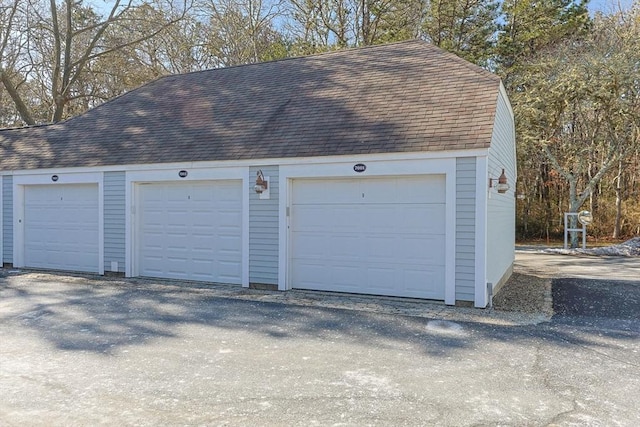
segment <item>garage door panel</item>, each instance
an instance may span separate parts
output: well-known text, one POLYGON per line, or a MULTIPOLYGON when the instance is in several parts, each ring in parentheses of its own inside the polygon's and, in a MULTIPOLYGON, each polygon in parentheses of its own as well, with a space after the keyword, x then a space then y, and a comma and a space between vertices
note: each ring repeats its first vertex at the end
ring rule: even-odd
POLYGON ((339 232, 348 232, 355 231, 354 226, 356 224, 360 226, 360 219, 362 215, 361 209, 360 208, 353 206, 336 205, 338 206, 329 206, 325 212, 324 210, 324 215, 325 221, 330 221, 333 225, 332 230, 339 232))
POLYGON ((409 203, 413 203, 417 200, 426 200, 430 203, 444 204, 446 201, 445 175, 428 175, 430 176, 410 177, 399 184, 396 190, 398 195, 398 201, 409 203))
POLYGON ((192 228, 196 231, 196 235, 192 239, 192 243, 194 248, 198 248, 198 245, 203 245, 203 247, 209 247, 209 242, 216 237, 215 231, 213 228, 195 227, 192 228))
POLYGON ((367 287, 377 291, 376 293, 382 293, 387 294, 390 292, 387 292, 395 289, 395 285, 398 281, 398 275, 403 273, 395 266, 385 266, 381 265, 374 267, 370 267, 367 272, 367 287))
POLYGON ((315 262, 307 260, 297 260, 292 263, 292 274, 294 283, 299 287, 305 289, 313 289, 326 290, 322 287, 330 282, 329 268, 323 263, 315 262))
POLYGON ((292 214, 293 221, 292 228, 295 231, 301 230, 310 231, 326 231, 326 223, 331 222, 333 231, 352 231, 357 218, 359 218, 361 214, 358 209, 353 207, 335 204, 330 205, 316 205, 294 206, 292 214))
POLYGON ((308 204, 314 204, 323 203, 330 199, 334 204, 351 203, 360 196, 360 188, 359 183, 355 180, 347 181, 326 179, 328 180, 311 180, 305 181, 305 188, 295 187, 292 190, 292 196, 296 203, 301 205, 308 204))
POLYGON ((367 229, 376 231, 377 225, 388 233, 404 233, 413 234, 417 233, 438 234, 445 234, 442 225, 445 221, 444 204, 414 204, 400 205, 390 204, 388 205, 368 205, 366 208, 366 221, 359 221, 358 227, 363 230, 367 229), (388 218, 401 218, 403 221, 395 222, 390 222, 388 218))
POLYGON ((317 233, 301 233, 299 238, 292 246, 292 252, 294 259, 304 259, 308 257, 320 257, 329 259, 354 258, 359 259, 362 255, 360 255, 362 239, 356 235, 341 235, 333 233, 327 233, 323 234, 317 233), (333 244, 330 248, 324 243, 328 240, 332 240, 333 244))
POLYGON ((430 269, 426 270, 404 270, 404 285, 407 296, 412 296, 418 298, 424 298, 440 300, 444 300, 445 297, 444 290, 440 288, 439 284, 444 283, 445 277, 442 269, 430 269), (424 286, 417 286, 421 283, 427 283, 426 291, 424 286))
POLYGON ((192 216, 192 223, 191 228, 199 233, 207 233, 211 235, 215 234, 216 228, 211 222, 211 214, 203 213, 194 213, 192 216))
POLYGON ((359 283, 361 282, 361 269, 352 264, 337 263, 331 270, 331 282, 342 289, 343 291, 350 292, 357 291, 359 283))
POLYGON ((241 264, 233 260, 218 260, 218 266, 220 273, 220 277, 225 280, 231 280, 241 275, 241 264))
POLYGON ((352 258, 359 259, 362 255, 362 240, 359 236, 351 234, 349 235, 332 234, 325 237, 325 242, 327 238, 331 240, 333 244, 329 249, 326 244, 321 245, 325 250, 325 257, 336 259, 347 258, 352 258))
POLYGON ((138 221, 139 275, 147 276, 241 284, 242 271, 242 184, 239 180, 186 183, 167 183, 147 184, 139 186, 140 213, 138 221))
POLYGON ((444 236, 432 235, 414 235, 410 236, 396 236, 392 239, 387 238, 382 242, 377 242, 376 239, 367 239, 369 249, 368 253, 371 258, 383 257, 387 259, 393 259, 396 264, 401 265, 422 264, 443 266, 444 262, 441 251, 444 247, 445 241, 444 236), (386 247, 382 246, 384 244, 388 245, 386 247))
POLYGON ((211 246, 212 240, 215 240, 215 234, 211 233, 209 234, 205 234, 199 233, 198 235, 192 238, 189 242, 191 249, 192 253, 197 254, 206 254, 210 256, 214 254, 214 250, 211 246))
POLYGON ((318 232, 323 230, 325 223, 321 214, 320 215, 316 206, 293 206, 291 214, 291 229, 294 231, 299 231, 303 230, 308 231, 314 231, 318 232))
POLYGON ((398 244, 403 240, 396 236, 384 234, 385 235, 374 235, 361 237, 361 244, 354 249, 358 252, 364 252, 363 260, 364 259, 377 262, 384 262, 390 259, 395 259, 400 257, 398 253, 399 250, 412 255, 410 250, 407 251, 403 246, 398 244))
POLYGON ((295 180, 292 186, 291 245, 291 286, 300 288, 425 298, 444 299, 445 205, 445 180, 443 175, 411 177, 391 177, 333 180, 295 180))
POLYGON ((357 290, 359 280, 358 277, 359 271, 351 265, 338 262, 331 263, 331 268, 327 268, 327 263, 311 262, 307 262, 303 261, 294 265, 293 270, 293 274, 298 277, 302 278, 301 283, 305 284, 307 288, 321 290, 336 290, 330 285, 336 286, 340 286, 344 292, 349 292, 352 290, 357 290))
POLYGON ((303 233, 305 232, 300 232, 297 239, 292 242, 291 251, 293 258, 304 259, 311 258, 315 256, 325 256, 325 249, 323 244, 326 238, 325 236, 315 232, 303 233))
MULTIPOLYGON (((225 252, 223 251, 231 252, 234 254, 240 254, 241 248, 241 241, 240 237, 236 234, 218 234, 217 239, 218 245, 217 247, 220 251, 225 252)), ((240 232, 240 230, 237 231, 240 232)))
POLYGON ((397 207, 398 211, 395 216, 402 216, 403 221, 397 224, 396 229, 400 232, 413 233, 439 234, 444 235, 444 230, 441 225, 446 222, 445 215, 445 204, 426 204, 418 206, 406 206, 402 209, 397 207))

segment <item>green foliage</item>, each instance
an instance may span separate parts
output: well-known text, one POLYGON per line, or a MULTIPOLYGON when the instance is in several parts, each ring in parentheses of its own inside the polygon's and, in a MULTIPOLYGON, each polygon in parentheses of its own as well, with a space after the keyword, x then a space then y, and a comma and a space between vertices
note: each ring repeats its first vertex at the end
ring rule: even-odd
MULTIPOLYGON (((590 210, 603 215, 601 224, 607 222, 606 218, 619 216, 620 212, 613 213, 602 207, 616 206, 619 212, 623 204, 611 200, 622 196, 621 183, 634 183, 629 192, 633 192, 640 172, 637 155, 640 142, 640 27, 637 15, 619 15, 597 16, 589 34, 572 37, 560 43, 542 50, 520 66, 518 74, 519 79, 511 96, 516 116, 519 147, 520 184, 530 209, 537 206, 547 212, 536 214, 537 218, 547 218, 545 227, 550 228, 549 219, 563 211, 578 211, 588 201, 590 210), (558 206, 561 212, 553 212, 558 206)), ((520 219, 529 228, 532 222, 524 217, 532 214, 523 209, 520 219)))
MULTIPOLYGON (((502 3, 501 10, 503 22, 500 26, 497 40, 495 61, 499 72, 510 88, 511 75, 518 72, 520 66, 545 49, 553 46, 570 37, 585 35, 589 32, 590 22, 587 7, 588 0, 581 0, 577 2, 573 0, 506 0, 502 3)), ((517 77, 512 80, 519 81, 517 77)))
POLYGON ((422 27, 424 37, 436 45, 476 64, 487 66, 492 58, 494 46, 494 35, 498 28, 497 20, 498 16, 498 3, 485 0, 432 0, 429 4, 422 27))

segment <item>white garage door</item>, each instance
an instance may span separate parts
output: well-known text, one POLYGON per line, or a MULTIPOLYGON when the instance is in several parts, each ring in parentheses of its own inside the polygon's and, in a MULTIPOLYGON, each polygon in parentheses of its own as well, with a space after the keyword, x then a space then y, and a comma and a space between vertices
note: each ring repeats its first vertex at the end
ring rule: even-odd
POLYGON ((140 184, 138 195, 139 205, 137 245, 138 251, 138 275, 145 276, 237 284, 241 284, 242 274, 242 185, 240 180, 226 181, 227 180, 185 183, 168 183, 140 184))
POLYGON ((27 267, 86 272, 99 272, 99 221, 98 184, 61 184, 59 185, 30 185, 24 187, 24 265, 27 267))
POLYGON ((291 235, 291 285, 296 288, 434 299, 443 300, 445 296, 445 182, 444 174, 412 177, 308 180, 294 180, 292 192, 291 235))

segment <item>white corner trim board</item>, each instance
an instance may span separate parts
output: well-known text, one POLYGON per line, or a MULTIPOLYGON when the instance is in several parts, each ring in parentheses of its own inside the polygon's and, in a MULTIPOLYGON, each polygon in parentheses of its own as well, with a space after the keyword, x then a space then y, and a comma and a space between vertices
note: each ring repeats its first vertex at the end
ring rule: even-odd
POLYGON ((475 307, 482 308, 486 307, 488 302, 487 285, 487 202, 489 196, 487 184, 488 168, 488 156, 476 157, 476 204, 475 227, 475 290, 474 303, 475 307))

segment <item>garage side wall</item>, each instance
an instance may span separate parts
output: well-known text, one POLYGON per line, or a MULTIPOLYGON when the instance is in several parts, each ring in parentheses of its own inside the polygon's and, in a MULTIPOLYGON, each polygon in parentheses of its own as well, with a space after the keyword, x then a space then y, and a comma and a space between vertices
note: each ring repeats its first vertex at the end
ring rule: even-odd
POLYGON ((474 301, 475 291, 475 233, 476 189, 476 157, 458 157, 456 161, 456 249, 455 274, 456 300, 467 301, 474 301))
POLYGON ((2 235, 3 241, 3 251, 2 255, 3 263, 13 263, 13 176, 2 176, 2 183, 2 223, 3 231, 2 235))
POLYGON ((488 156, 488 172, 490 178, 498 178, 504 167, 510 188, 506 193, 500 194, 494 189, 490 189, 487 201, 487 248, 489 255, 487 265, 487 282, 492 283, 494 287, 498 287, 510 276, 513 266, 515 250, 515 193, 517 176, 516 165, 515 140, 515 127, 513 115, 506 93, 502 90, 498 97, 496 116, 492 140, 488 156))
POLYGON ((255 284, 278 285, 279 215, 279 166, 250 167, 249 226, 249 284, 255 284), (256 175, 259 168, 269 180, 270 199, 260 199, 259 195, 253 190, 256 175))
POLYGON ((125 172, 106 172, 104 175, 104 271, 125 273, 125 172))

